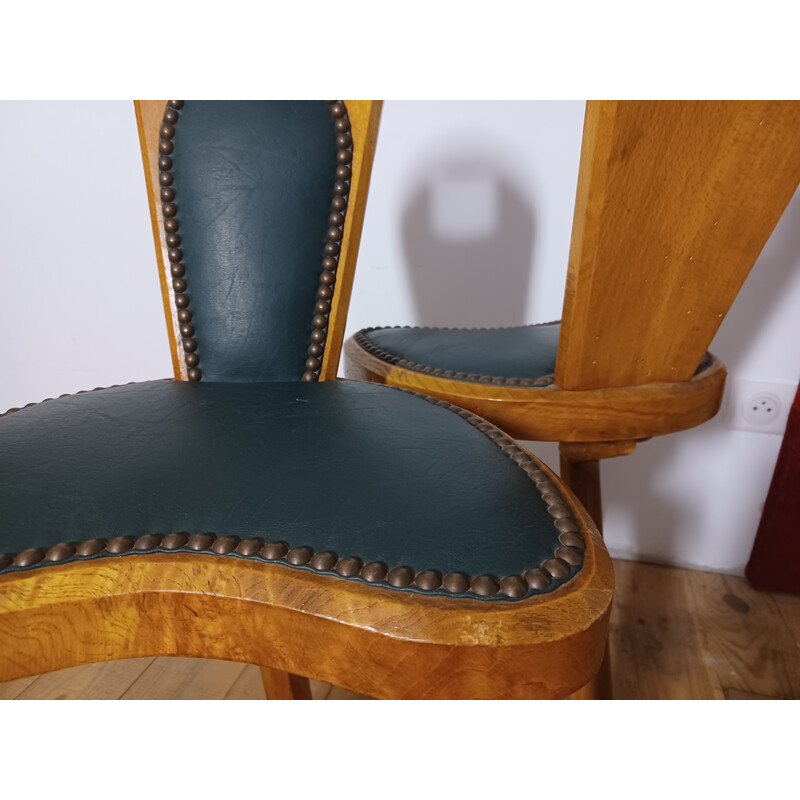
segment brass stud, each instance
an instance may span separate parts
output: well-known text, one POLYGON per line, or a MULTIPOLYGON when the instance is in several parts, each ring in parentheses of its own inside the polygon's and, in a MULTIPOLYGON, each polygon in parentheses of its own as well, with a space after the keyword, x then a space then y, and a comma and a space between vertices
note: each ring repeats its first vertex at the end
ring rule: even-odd
POLYGON ((39 562, 46 556, 43 550, 37 548, 25 549, 16 556, 13 561, 13 566, 27 567, 39 562))
POLYGON ((491 576, 487 575, 483 575, 472 579, 470 583, 470 589, 476 594, 480 596, 491 596, 497 594, 499 590, 498 582, 491 576))
POLYGON ((130 551, 133 547, 135 541, 134 537, 128 536, 121 536, 111 539, 106 546, 106 551, 113 554, 121 554, 130 551))
POLYGON ((201 551, 209 549, 215 540, 215 536, 205 533, 207 534, 195 534, 190 536, 186 546, 190 549, 196 551, 201 551))
POLYGON ((403 588, 407 587, 413 583, 415 575, 413 570, 411 568, 404 566, 394 568, 388 572, 386 579, 389 584, 397 588, 403 588))
POLYGON ((574 518, 566 517, 557 519, 554 523, 554 526, 560 531, 565 533, 568 532, 576 532, 580 529, 574 518))
POLYGON ((178 263, 170 264, 170 272, 173 277, 179 278, 185 276, 185 268, 183 264, 178 263))
POLYGON ((185 547, 189 539, 188 535, 184 533, 171 533, 164 537, 161 544, 161 548, 168 550, 176 550, 185 547))
POLYGON ((321 273, 320 279, 321 283, 329 286, 335 284, 335 277, 333 273, 328 270, 326 270, 321 273))
POLYGON ((564 532, 559 535, 559 540, 563 545, 575 548, 579 550, 583 550, 585 546, 585 543, 582 537, 576 532, 564 532))
POLYGON ((312 556, 309 563, 312 568, 318 571, 329 571, 333 569, 338 560, 338 556, 335 552, 329 551, 325 551, 316 553, 312 556))
POLYGON ((162 204, 162 212, 164 217, 169 218, 174 217, 177 213, 177 208, 176 204, 171 202, 167 202, 162 204))
POLYGON ((325 300, 318 300, 315 306, 315 311, 319 314, 326 315, 330 313, 331 309, 330 303, 325 300))
POLYGON ((170 232, 174 232, 178 231, 179 227, 179 222, 175 219, 166 219, 164 222, 165 231, 170 232))
POLYGON ((334 126, 337 133, 345 133, 350 131, 351 126, 349 121, 345 118, 337 119, 334 126))
POLYGON ((329 216, 328 221, 331 226, 341 227, 344 223, 345 219, 344 215, 339 212, 332 212, 329 216))
POLYGON ((181 323, 180 326, 180 332, 182 337, 187 338, 193 336, 194 332, 194 326, 190 323, 181 323))
POLYGON ((177 308, 182 309, 188 307, 189 303, 189 299, 187 295, 183 294, 176 294, 175 297, 175 304, 177 308))
POLYGON ((364 565, 361 569, 361 577, 366 581, 370 583, 375 583, 383 581, 386 578, 388 570, 386 565, 381 562, 371 562, 364 565))
POLYGON ((60 543, 53 546, 47 550, 45 557, 46 560, 54 562, 63 561, 71 557, 75 554, 76 550, 75 546, 69 543, 60 543))
POLYGON ((516 599, 523 597, 528 593, 528 583, 519 576, 509 576, 504 578, 500 581, 499 588, 501 593, 509 597, 516 599))
POLYGON ((178 262, 182 260, 183 254, 181 248, 172 248, 168 250, 168 258, 170 262, 178 262))
POLYGON ((316 358, 320 357, 324 353, 324 348, 318 344, 312 343, 307 349, 308 354, 316 358))
POLYGON ((168 187, 172 185, 174 180, 173 176, 171 172, 164 171, 159 173, 159 184, 162 186, 168 187))
POLYGON ((301 380, 304 382, 315 382, 319 379, 316 373, 307 369, 301 376, 301 380))
POLYGON ((161 543, 161 536, 153 534, 148 534, 140 537, 136 540, 133 546, 133 549, 138 551, 156 549, 161 543))
POLYGON ((330 110, 333 117, 337 118, 341 118, 345 116, 346 112, 346 107, 341 102, 337 102, 332 105, 330 110))
POLYGON ((187 286, 185 279, 181 278, 173 278, 172 282, 173 288, 175 292, 183 292, 186 290, 187 286))
POLYGON ((195 367, 187 370, 187 376, 189 381, 196 382, 200 381, 202 377, 202 373, 200 369, 195 367))
POLYGON ((158 166, 160 170, 171 170, 173 165, 172 159, 168 156, 160 156, 158 160, 158 166))
POLYGON ((569 517, 573 514, 571 508, 562 502, 557 504, 548 506, 548 511, 552 517, 559 519, 569 517))
POLYGON ((166 237, 166 242, 169 248, 179 247, 181 243, 181 236, 178 234, 168 234, 166 237))
POLYGON ((90 539, 79 544, 76 549, 76 554, 85 557, 91 556, 96 554, 105 548, 106 542, 102 539, 90 539))
POLYGON ((171 140, 175 134, 175 130, 174 126, 168 123, 166 123, 161 125, 159 132, 161 138, 168 140, 171 140))
POLYGON ((523 576, 524 579, 531 588, 538 590, 542 590, 547 588, 551 584, 552 580, 551 576, 543 570, 538 568, 527 570, 523 576))
POLYGON ((563 497, 558 493, 548 492, 542 495, 542 499, 548 506, 552 505, 561 504, 563 501, 563 497))
POLYGON ((338 574, 344 577, 350 577, 358 575, 362 568, 362 562, 360 558, 356 557, 346 557, 338 561, 335 568, 338 574))
POLYGON ((187 338, 182 341, 182 345, 185 352, 190 353, 195 352, 197 348, 197 344, 195 339, 191 338, 187 338))
POLYGON ((183 108, 185 101, 181 100, 168 100, 168 106, 175 109, 179 110, 183 108))
POLYGON ((437 570, 424 570, 415 576, 414 582, 417 587, 425 591, 433 591, 440 588, 442 584, 442 576, 437 570))
POLYGON ((222 555, 225 555, 233 551, 239 543, 239 538, 236 536, 224 536, 216 539, 211 548, 214 553, 222 555))
POLYGON ((332 208, 337 211, 344 212, 347 207, 347 203, 346 199, 342 196, 336 196, 332 199, 331 204, 332 208))
POLYGON ((331 288, 327 285, 323 285, 318 288, 317 295, 320 299, 327 300, 329 301, 333 296, 333 292, 331 288))
POLYGON ((309 562, 313 554, 313 550, 309 547, 298 547, 290 549, 286 556, 286 561, 294 565, 304 565, 309 562))
POLYGON ((542 569, 548 573, 554 578, 561 579, 568 577, 570 572, 568 564, 563 560, 559 558, 554 558, 543 562, 542 569))
POLYGON ((266 543, 261 552, 263 557, 269 560, 277 560, 283 558, 288 553, 289 549, 286 543, 281 541, 266 543))
POLYGON ((340 180, 350 180, 352 176, 352 171, 350 165, 344 165, 340 164, 336 170, 336 178, 340 180))
POLYGON ((346 196, 349 192, 349 186, 346 182, 342 181, 336 181, 333 188, 333 191, 335 195, 342 197, 346 196))
POLYGON ((165 155, 170 155, 173 151, 174 147, 172 142, 170 140, 160 139, 158 148, 160 154, 165 155))
POLYGON ((336 136, 336 144, 338 148, 343 149, 347 149, 351 147, 353 143, 351 135, 348 133, 343 133, 336 136))
POLYGON ((170 202, 174 200, 175 194, 173 189, 165 186, 160 189, 160 198, 162 202, 170 202))
POLYGON ((324 250, 327 255, 334 256, 338 256, 340 252, 340 247, 338 243, 332 242, 327 242, 325 245, 324 250))
POLYGON ((563 546, 556 549, 554 555, 559 559, 565 561, 568 565, 575 566, 580 565, 583 559, 580 551, 576 548, 568 546, 563 546))
POLYGON ((165 123, 173 124, 178 121, 179 117, 177 112, 174 108, 168 107, 165 111, 163 119, 165 123))
POLYGON ((312 323, 315 328, 322 329, 327 327, 328 321, 324 315, 320 314, 316 314, 312 319, 312 323))
POLYGON ((319 359, 315 357, 311 357, 306 360, 305 364, 306 370, 313 372, 320 369, 321 363, 319 359))
POLYGON ((178 313, 178 318, 180 322, 188 322, 192 321, 193 316, 191 311, 187 309, 181 309, 178 313))
POLYGON ((199 356, 195 353, 186 354, 184 360, 188 368, 189 367, 195 367, 199 362, 199 356))
POLYGON ((254 556, 260 552, 264 545, 263 539, 256 537, 246 539, 240 542, 235 551, 240 555, 249 557, 254 556))

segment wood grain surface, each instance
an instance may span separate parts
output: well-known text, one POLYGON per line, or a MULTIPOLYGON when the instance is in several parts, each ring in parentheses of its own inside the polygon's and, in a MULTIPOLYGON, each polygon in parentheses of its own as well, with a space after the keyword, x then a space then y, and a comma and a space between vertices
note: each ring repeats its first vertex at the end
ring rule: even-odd
MULTIPOLYGON (((800 598, 756 591, 741 577, 619 560, 613 564, 618 577, 609 641, 615 697, 619 699, 800 699, 800 598)), ((192 698, 265 699, 258 667, 231 664, 232 669, 214 673, 219 685, 211 685, 203 675, 209 662, 202 659, 158 658, 137 660, 133 670, 126 661, 87 665, 45 675, 0 683, 0 698, 53 699, 60 697, 112 697, 116 691, 136 685, 136 669, 141 676, 158 671, 159 678, 139 685, 138 696, 156 699, 192 698), (71 692, 59 692, 58 686, 70 683, 71 692), (170 678, 172 671, 181 677, 170 678), (89 677, 77 677, 84 671, 89 677)), ((365 699, 365 695, 311 680, 312 699, 365 699)))
POLYGON ((556 383, 565 390, 582 390, 689 381, 763 247, 800 182, 800 101, 591 101, 587 104, 561 333, 556 370, 556 383))
POLYGON ((513 437, 524 440, 571 442, 615 442, 619 440, 634 440, 672 433, 694 427, 712 418, 720 407, 727 372, 718 358, 702 374, 680 383, 656 383, 638 386, 571 391, 555 386, 537 388, 474 383, 437 377, 390 364, 366 352, 351 338, 345 344, 345 373, 348 378, 398 386, 442 398, 487 419, 513 437))

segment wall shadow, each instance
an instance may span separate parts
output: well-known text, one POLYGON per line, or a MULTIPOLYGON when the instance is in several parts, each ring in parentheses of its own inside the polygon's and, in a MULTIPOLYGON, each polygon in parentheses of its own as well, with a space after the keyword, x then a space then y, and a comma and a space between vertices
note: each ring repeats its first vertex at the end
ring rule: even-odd
POLYGON ((428 177, 417 190, 408 197, 403 207, 401 235, 403 253, 418 325, 440 327, 486 327, 519 325, 525 323, 534 239, 534 213, 528 201, 508 178, 501 166, 474 156, 461 154, 459 158, 437 162, 420 172, 428 177), (458 207, 448 213, 459 215, 455 233, 443 229, 440 209, 442 196, 456 200, 458 207), (477 185, 482 202, 476 207, 468 205, 469 197, 458 198, 454 190, 460 183, 477 185))

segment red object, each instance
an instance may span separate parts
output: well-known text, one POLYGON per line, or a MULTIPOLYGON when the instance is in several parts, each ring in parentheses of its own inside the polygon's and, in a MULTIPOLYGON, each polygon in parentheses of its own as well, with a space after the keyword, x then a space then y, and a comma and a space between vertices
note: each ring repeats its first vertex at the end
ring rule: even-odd
POLYGON ((791 408, 782 444, 749 561, 745 570, 746 577, 756 589, 800 595, 800 386, 791 408))

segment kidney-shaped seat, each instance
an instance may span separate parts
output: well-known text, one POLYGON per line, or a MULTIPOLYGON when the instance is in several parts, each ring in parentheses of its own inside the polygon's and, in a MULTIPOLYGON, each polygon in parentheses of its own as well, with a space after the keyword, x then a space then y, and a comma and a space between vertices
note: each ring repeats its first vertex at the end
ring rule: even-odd
POLYGON ((0 506, 5 510, 0 528, 0 549, 22 557, 0 556, 0 565, 8 574, 38 566, 140 552, 199 551, 263 560, 370 584, 428 594, 509 601, 551 592, 580 571, 585 544, 570 505, 535 460, 492 425, 443 401, 426 402, 410 393, 349 381, 306 383, 202 383, 155 381, 110 388, 52 400, 6 415, 0 427, 0 506))
POLYGON ((10 410, 0 418, 0 681, 88 662, 148 655, 184 655, 235 660, 262 665, 268 696, 307 696, 297 676, 311 677, 377 697, 564 697, 590 681, 602 661, 613 584, 610 560, 587 514, 551 472, 494 425, 445 401, 401 389, 333 379, 336 374, 377 126, 378 103, 169 102, 137 104, 146 170, 153 214, 176 380, 150 381, 84 392, 10 410))

